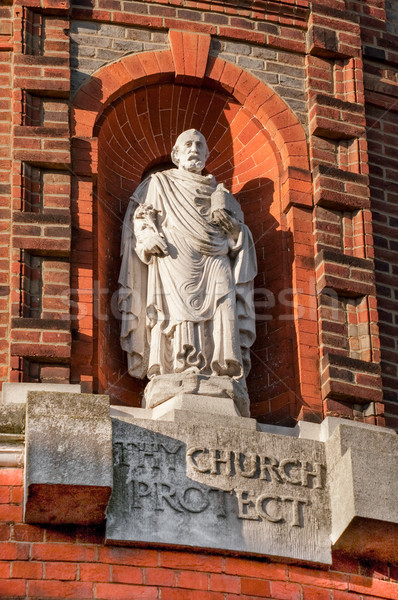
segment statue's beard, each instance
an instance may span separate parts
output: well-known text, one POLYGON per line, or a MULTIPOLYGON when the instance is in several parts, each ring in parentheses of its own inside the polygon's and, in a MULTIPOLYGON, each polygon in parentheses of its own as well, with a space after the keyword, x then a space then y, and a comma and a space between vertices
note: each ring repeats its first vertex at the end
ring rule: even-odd
POLYGON ((193 158, 191 159, 186 160, 183 166, 184 169, 190 172, 201 172, 205 166, 203 160, 193 158))

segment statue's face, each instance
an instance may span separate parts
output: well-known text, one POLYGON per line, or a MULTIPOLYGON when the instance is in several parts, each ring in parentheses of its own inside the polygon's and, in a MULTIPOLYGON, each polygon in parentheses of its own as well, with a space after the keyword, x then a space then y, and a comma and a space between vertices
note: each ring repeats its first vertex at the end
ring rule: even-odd
POLYGON ((207 155, 207 147, 206 142, 203 136, 197 134, 187 133, 187 137, 182 137, 178 144, 178 150, 176 154, 176 157, 178 161, 178 168, 192 172, 201 173, 205 166, 207 155))

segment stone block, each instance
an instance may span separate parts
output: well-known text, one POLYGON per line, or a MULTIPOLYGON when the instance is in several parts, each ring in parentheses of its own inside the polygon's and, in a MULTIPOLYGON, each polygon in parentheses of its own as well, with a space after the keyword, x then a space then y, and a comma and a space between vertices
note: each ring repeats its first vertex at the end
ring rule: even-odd
POLYGON ((395 562, 398 558, 398 437, 393 430, 373 426, 340 421, 326 442, 326 450, 332 517, 332 530, 331 537, 334 547, 355 556, 395 562))
POLYGON ((26 447, 24 520, 29 523, 78 524, 94 524, 103 522, 112 487, 112 430, 109 415, 109 397, 100 395, 63 393, 46 391, 28 393, 26 425, 26 447))
POLYGON ((226 417, 222 426, 216 420, 217 415, 207 415, 207 422, 188 417, 189 412, 174 421, 140 419, 138 409, 134 411, 136 417, 129 417, 128 411, 115 407, 118 418, 113 420, 114 486, 107 513, 106 540, 107 544, 158 544, 189 548, 201 548, 259 555, 265 555, 330 564, 331 556, 329 503, 326 482, 324 444, 315 440, 301 439, 288 435, 276 435, 229 425, 226 417))

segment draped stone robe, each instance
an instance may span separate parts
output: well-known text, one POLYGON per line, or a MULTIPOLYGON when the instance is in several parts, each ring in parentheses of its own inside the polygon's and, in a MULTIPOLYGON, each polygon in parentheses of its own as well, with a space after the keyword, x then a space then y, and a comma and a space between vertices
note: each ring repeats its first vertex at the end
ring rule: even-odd
POLYGON ((119 306, 122 316, 121 345, 128 354, 128 368, 131 376, 140 378, 181 372, 194 367, 203 375, 228 376, 242 380, 250 369, 249 349, 255 339, 255 329, 252 290, 253 279, 256 273, 256 258, 251 232, 242 222, 237 242, 211 222, 210 197, 218 185, 212 175, 205 176, 177 169, 154 174, 142 182, 133 195, 124 221, 121 250, 122 264, 119 280, 120 285, 119 306), (154 226, 167 242, 168 254, 163 256, 148 256, 144 251, 143 242, 152 225, 144 216, 146 211, 154 215, 154 226))

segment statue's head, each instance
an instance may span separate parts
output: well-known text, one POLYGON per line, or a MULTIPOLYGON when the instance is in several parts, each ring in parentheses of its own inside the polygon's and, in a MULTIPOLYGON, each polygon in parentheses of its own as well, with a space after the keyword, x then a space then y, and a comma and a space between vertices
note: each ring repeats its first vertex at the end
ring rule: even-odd
POLYGON ((190 129, 180 134, 177 139, 172 151, 171 156, 173 163, 180 169, 197 173, 201 173, 205 166, 209 153, 206 141, 203 135, 198 131, 194 129, 190 129))

